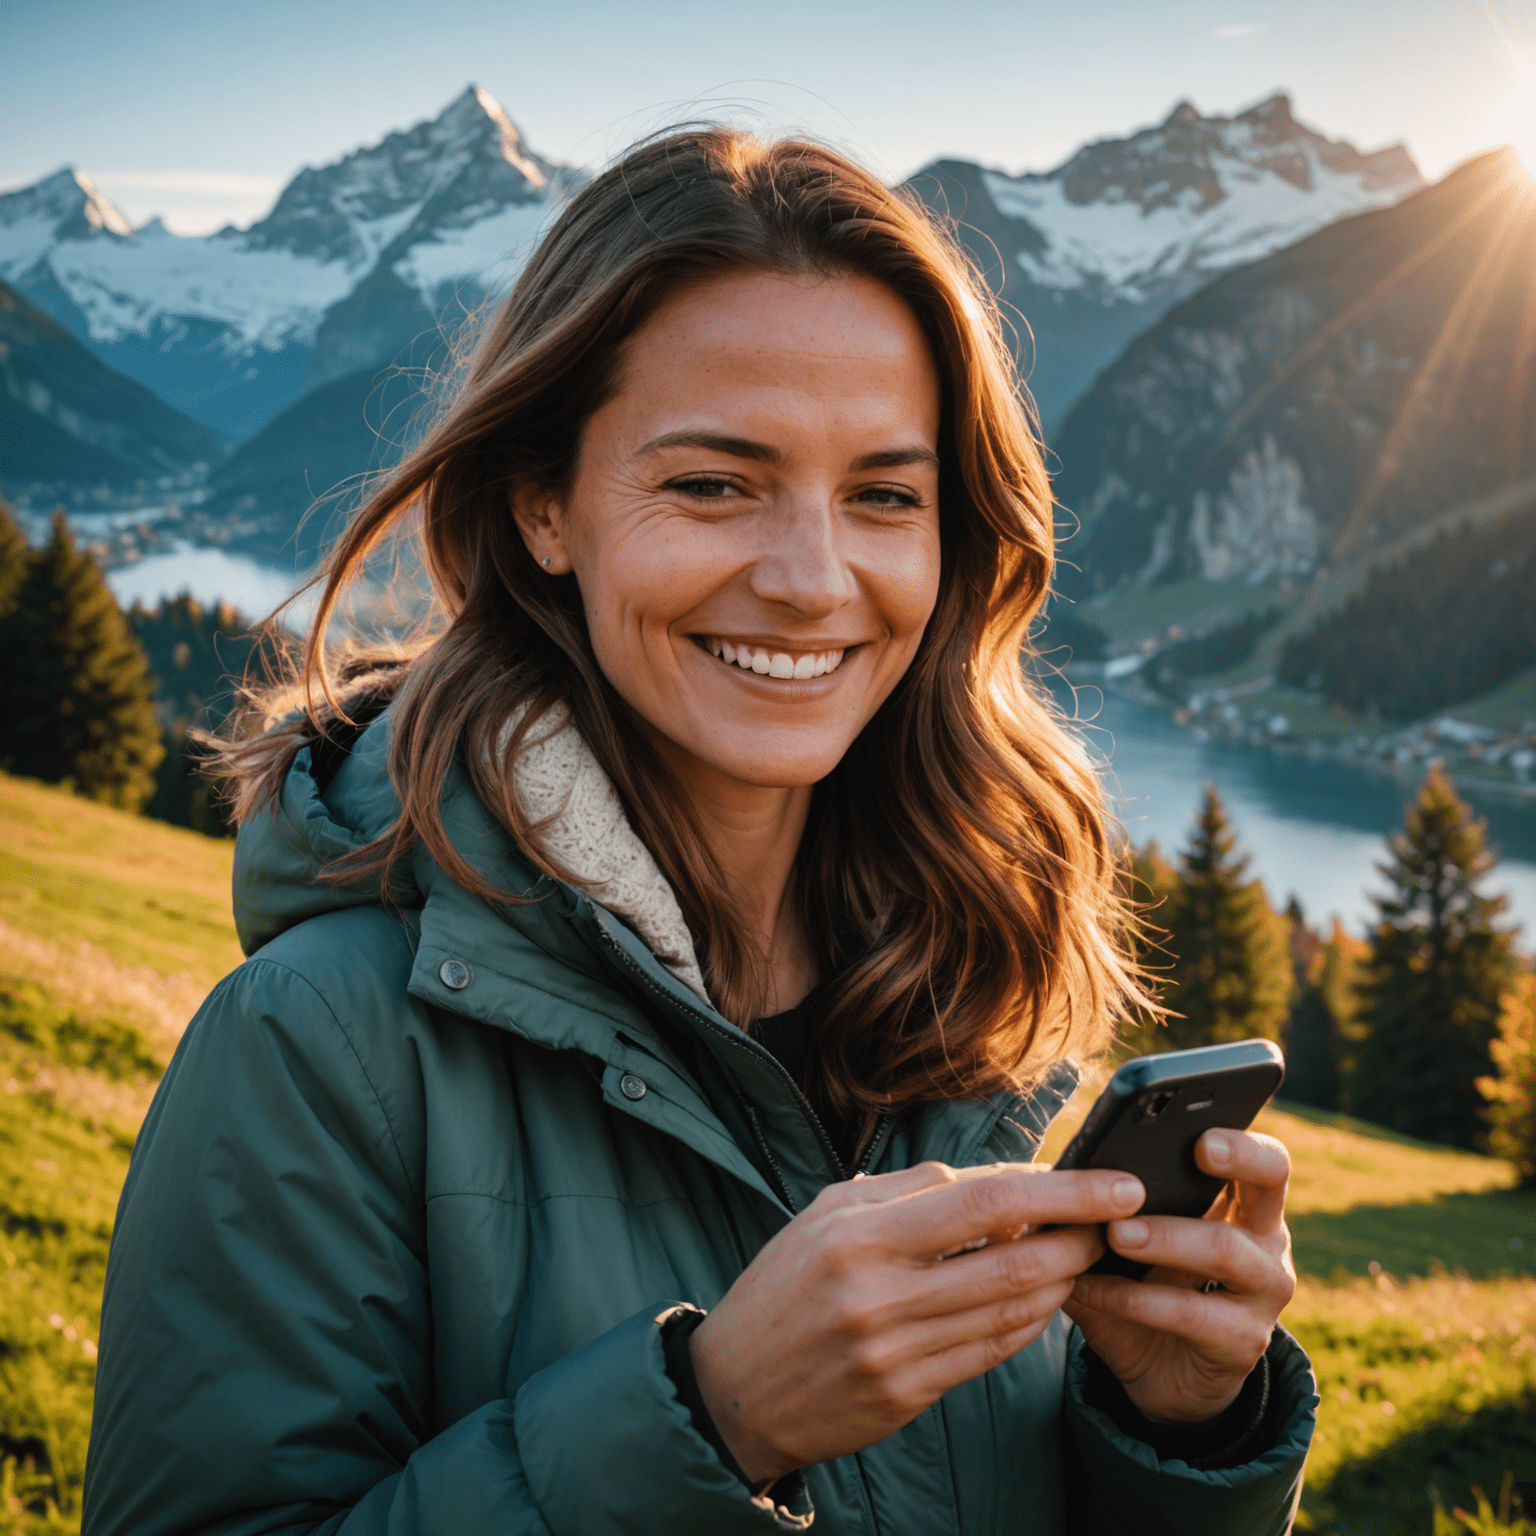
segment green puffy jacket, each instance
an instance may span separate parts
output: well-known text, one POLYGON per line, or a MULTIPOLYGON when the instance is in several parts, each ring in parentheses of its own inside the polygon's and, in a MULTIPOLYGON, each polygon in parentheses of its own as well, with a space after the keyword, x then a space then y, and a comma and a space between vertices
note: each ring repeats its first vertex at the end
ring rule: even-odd
MULTIPOLYGON (((1244 1466, 1206 1473, 1157 1457, 1084 1399, 1082 1342, 1062 1315, 1013 1360, 954 1390, 889 1439, 808 1472, 813 1516, 753 1500, 694 1427, 664 1367, 660 1323, 679 1303, 709 1309, 773 1232, 841 1173, 798 1091, 771 1055, 717 1014, 607 908, 532 871, 459 778, 450 782, 443 813, 456 848, 496 882, 545 900, 496 907, 468 894, 419 850, 389 890, 315 884, 318 869, 382 831, 398 810, 384 764, 387 715, 371 726, 327 783, 301 752, 278 808, 243 827, 237 850, 234 900, 247 960, 218 986, 190 1025, 144 1123, 120 1205, 108 1268, 84 1522, 86 1536, 267 1532, 477 1536, 703 1536, 804 1529, 842 1536, 1054 1536, 1063 1532, 1264 1536, 1289 1531, 1317 1400, 1305 1355, 1282 1334, 1270 1351, 1279 1443, 1244 1466)), ((1031 1096, 939 1104, 885 1126, 865 1164, 878 1173, 936 1158, 955 1166, 1032 1158, 1073 1077, 1062 1069, 1031 1096)))

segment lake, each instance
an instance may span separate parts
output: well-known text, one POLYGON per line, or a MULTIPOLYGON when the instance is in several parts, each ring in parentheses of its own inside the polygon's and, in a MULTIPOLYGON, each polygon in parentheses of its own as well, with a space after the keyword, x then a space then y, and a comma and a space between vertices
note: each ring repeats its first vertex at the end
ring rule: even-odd
MULTIPOLYGON (((1416 781, 1346 762, 1202 740, 1175 725, 1164 712, 1090 687, 1079 691, 1079 712, 1093 719, 1084 729, 1096 752, 1110 758, 1121 821, 1137 843, 1155 837, 1166 854, 1176 851, 1188 834, 1205 781, 1215 781, 1243 846, 1276 905, 1297 894, 1313 923, 1325 924, 1334 913, 1356 932, 1362 931, 1375 912, 1366 893, 1380 884, 1372 866, 1385 856, 1384 838, 1401 825, 1403 805, 1416 781)), ((263 614, 287 597, 295 578, 245 556, 187 545, 110 572, 109 580, 121 603, 138 599, 148 605, 187 589, 206 603, 223 597, 250 614, 263 614)), ((1536 801, 1475 793, 1468 795, 1503 855, 1486 888, 1509 895, 1511 919, 1524 924, 1526 945, 1536 938, 1536 801)))
MULTIPOLYGON (((1273 902, 1282 906, 1294 892, 1314 923, 1326 924, 1335 913, 1355 932, 1362 932, 1375 913, 1367 892, 1383 887, 1372 866, 1386 856, 1385 837, 1401 826, 1403 808, 1418 780, 1342 761, 1199 739, 1160 710, 1087 687, 1079 691, 1079 713, 1092 719, 1084 731, 1097 754, 1109 757, 1119 817, 1135 842, 1155 837, 1166 855, 1176 851, 1187 839, 1206 780, 1216 783, 1234 829, 1273 902)), ((1463 789, 1503 855, 1484 888, 1510 897, 1509 919, 1523 924, 1526 945, 1536 936, 1536 802, 1463 789)))

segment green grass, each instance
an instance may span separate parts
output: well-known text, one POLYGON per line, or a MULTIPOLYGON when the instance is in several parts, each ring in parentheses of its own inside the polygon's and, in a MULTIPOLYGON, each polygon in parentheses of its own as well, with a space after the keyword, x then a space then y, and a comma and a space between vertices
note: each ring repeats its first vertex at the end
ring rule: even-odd
POLYGON ((1384 1273, 1374 1281, 1331 1286, 1304 1279, 1285 1320, 1312 1357, 1320 1388, 1319 1426, 1308 1464, 1299 1529, 1342 1536, 1431 1536, 1434 1499, 1470 1508, 1473 1484, 1495 1491, 1508 1470, 1531 1508, 1536 1501, 1536 1280, 1528 1276, 1483 1282, 1447 1277, 1396 1282, 1384 1273))
POLYGON ((1101 597, 1078 604, 1074 613, 1102 629, 1115 646, 1151 639, 1162 642, 1170 638, 1169 626, 1178 626, 1183 634, 1235 621, 1249 611, 1287 602, 1289 594, 1275 581, 1250 586, 1245 580, 1218 583, 1200 577, 1187 577, 1171 584, 1118 588, 1101 597))
POLYGON ((88 1437, 101 1292, 114 1210, 138 1127, 181 1030, 210 984, 240 958, 228 909, 232 846, 78 800, 55 789, 0 776, 0 1501, 0 1534, 78 1531, 80 1492, 88 1437))
POLYGON ((1536 719, 1536 668, 1532 668, 1507 681, 1498 688, 1471 701, 1456 713, 1475 722, 1503 732, 1520 730, 1536 719))
MULTIPOLYGON (((139 1123, 181 1029, 212 981, 239 958, 227 909, 231 846, 78 801, 58 791, 0 777, 0 1262, 0 1536, 78 1532, 102 1280, 115 1205, 139 1123)), ((1326 1536, 1433 1536, 1433 1488, 1444 1506, 1473 1507, 1473 1483, 1495 1495, 1507 1469, 1532 1509, 1536 1498, 1536 1196, 1515 1191, 1507 1164, 1413 1141, 1356 1121, 1283 1104, 1264 1113, 1259 1127, 1287 1142, 1295 1164, 1289 1212, 1301 1285, 1285 1320, 1310 1352, 1323 1390, 1319 1434, 1310 1459, 1300 1528, 1326 1536)), ((1092 1100, 1091 1084, 1054 1127, 1045 1156, 1057 1153, 1092 1100)))
POLYGON ((121 961, 169 975, 185 972, 205 988, 240 960, 230 916, 231 843, 149 821, 63 794, 57 789, 0 775, 0 922, 57 944, 83 940, 121 961))

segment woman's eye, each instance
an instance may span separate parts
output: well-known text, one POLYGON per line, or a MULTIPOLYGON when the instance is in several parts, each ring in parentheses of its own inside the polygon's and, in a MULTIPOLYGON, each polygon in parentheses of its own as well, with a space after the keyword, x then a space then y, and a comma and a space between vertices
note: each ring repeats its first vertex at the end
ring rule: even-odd
POLYGON ((724 478, 702 476, 669 482, 666 489, 680 491, 694 498, 707 500, 722 499, 736 493, 737 489, 734 483, 724 478))
POLYGON ((913 508, 921 505, 921 498, 909 489, 890 486, 877 486, 868 488, 858 493, 855 500, 865 505, 889 508, 913 508))

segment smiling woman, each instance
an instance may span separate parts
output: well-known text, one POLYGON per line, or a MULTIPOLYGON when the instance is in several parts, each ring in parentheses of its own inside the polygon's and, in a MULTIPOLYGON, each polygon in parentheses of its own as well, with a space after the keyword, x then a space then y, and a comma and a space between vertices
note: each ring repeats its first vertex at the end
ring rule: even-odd
POLYGON ((190 1025, 136 1148, 109 1262, 85 1518, 87 1536, 205 1531, 570 1536, 819 1530, 868 1536, 1168 1533, 1268 1536, 1290 1529, 1315 1399, 1305 1358, 1275 1322, 1291 1291, 1284 1148, 1261 1135, 1208 1135, 1197 1156, 1225 1189, 1205 1219, 1134 1218, 1145 1191, 1126 1175, 1029 1167, 1077 1069, 1145 999, 1122 945, 1123 920, 1098 781, 1019 661, 1051 574, 1052 496, 992 303, 945 232, 861 169, 821 147, 704 129, 642 145, 573 199, 494 320, 439 422, 357 517, 331 559, 298 688, 262 690, 215 755, 237 790, 236 920, 248 955, 190 1025), (337 661, 325 644, 330 613, 383 539, 417 521, 439 608, 414 646, 337 661), (1100 1234, 1153 1267, 1142 1283, 1083 1274, 1104 1251, 1100 1234))

